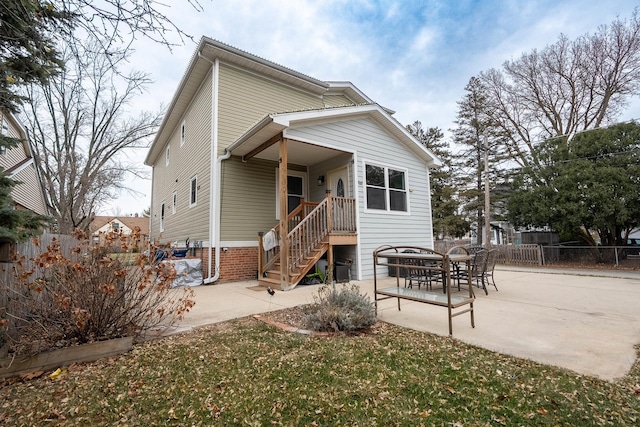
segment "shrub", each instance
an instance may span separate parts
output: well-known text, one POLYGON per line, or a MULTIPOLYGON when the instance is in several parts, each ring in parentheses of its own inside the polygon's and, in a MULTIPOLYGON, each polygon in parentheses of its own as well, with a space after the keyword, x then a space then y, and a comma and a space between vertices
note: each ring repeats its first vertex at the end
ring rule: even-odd
POLYGON ((0 284, 0 291, 7 295, 4 307, 0 307, 0 326, 10 350, 18 354, 34 354, 60 347, 128 336, 136 336, 160 324, 169 325, 181 318, 193 305, 193 292, 190 288, 170 289, 176 274, 172 265, 164 263, 150 263, 146 256, 138 254, 134 265, 124 265, 119 257, 110 257, 107 248, 111 248, 114 242, 120 241, 124 251, 128 250, 125 239, 119 233, 109 233, 105 245, 92 244, 81 234, 76 235, 78 245, 64 251, 59 240, 55 238, 43 249, 38 240, 33 240, 39 252, 34 258, 17 257, 15 264, 15 280, 10 284, 0 284))
POLYGON ((330 331, 351 333, 367 329, 376 323, 375 307, 367 295, 361 294, 358 286, 354 284, 343 284, 338 290, 334 285, 323 285, 314 298, 314 302, 304 309, 304 321, 307 328, 316 331, 330 331))

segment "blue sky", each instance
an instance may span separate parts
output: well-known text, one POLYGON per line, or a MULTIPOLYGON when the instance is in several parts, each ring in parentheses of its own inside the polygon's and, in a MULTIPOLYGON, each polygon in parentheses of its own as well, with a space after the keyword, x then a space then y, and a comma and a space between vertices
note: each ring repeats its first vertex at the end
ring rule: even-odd
MULTIPOLYGON (((163 12, 193 37, 194 43, 188 40, 171 50, 144 39, 135 41, 131 67, 150 74, 154 82, 147 93, 138 98, 132 108, 152 110, 169 103, 200 37, 205 35, 322 80, 349 80, 376 102, 396 111, 395 117, 405 125, 419 119, 425 126, 438 126, 446 132, 454 126, 457 105, 470 78, 489 68, 499 68, 503 62, 555 42, 562 32, 571 39, 597 31, 598 26, 609 24, 617 17, 629 18, 638 0, 523 0, 431 0, 419 1, 329 0, 199 0, 204 11, 198 12, 185 0, 174 0, 163 12)), ((139 180, 131 185, 143 195, 121 194, 120 198, 102 209, 103 214, 126 214, 140 212, 150 205, 150 181, 139 180)), ((640 118, 640 102, 635 100, 619 119, 640 118)), ((147 151, 129 153, 130 161, 142 163, 147 151)), ((176 36, 169 35, 170 41, 181 42, 176 36)))

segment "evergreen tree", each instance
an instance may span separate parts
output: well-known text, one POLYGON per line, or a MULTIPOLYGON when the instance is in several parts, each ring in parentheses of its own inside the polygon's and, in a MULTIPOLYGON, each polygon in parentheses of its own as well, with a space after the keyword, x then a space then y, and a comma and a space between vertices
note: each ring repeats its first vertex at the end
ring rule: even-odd
POLYGON ((72 14, 64 12, 59 12, 50 4, 46 4, 38 0, 6 0, 0 6, 0 108, 15 113, 24 99, 19 90, 26 84, 46 81, 49 77, 59 71, 63 65, 53 34, 68 30, 72 14))
POLYGON ((460 170, 459 179, 460 197, 463 203, 463 209, 470 221, 477 224, 476 244, 484 244, 482 230, 485 219, 485 184, 484 180, 485 168, 485 151, 488 150, 491 209, 490 215, 494 220, 502 218, 505 193, 508 187, 506 179, 506 171, 501 164, 505 158, 498 150, 502 136, 487 112, 488 107, 486 90, 478 78, 472 77, 465 88, 466 92, 462 100, 458 102, 458 111, 456 120, 457 128, 453 129, 455 143, 462 148, 457 154, 458 166, 460 170))
POLYGON ((407 126, 408 131, 414 136, 427 148, 442 160, 444 166, 430 170, 430 177, 432 212, 434 236, 438 239, 450 237, 461 237, 469 231, 469 223, 458 213, 459 207, 452 164, 453 157, 449 150, 448 144, 443 139, 444 135, 438 127, 425 129, 420 121, 416 121, 412 124, 407 126))
POLYGON ((534 153, 540 162, 540 166, 529 165, 519 171, 514 182, 514 190, 509 199, 509 218, 516 226, 551 226, 553 230, 568 238, 578 238, 590 245, 597 245, 591 232, 596 231, 602 245, 625 245, 630 232, 640 225, 640 125, 633 122, 578 133, 571 140, 564 137, 547 140, 534 147, 534 153))
MULTIPOLYGON (((165 6, 152 0, 106 0, 99 2, 91 0, 2 0, 0 4, 0 112, 17 113, 26 100, 24 89, 33 86, 45 87, 50 80, 64 70, 64 61, 58 46, 62 40, 73 40, 77 37, 73 32, 76 27, 101 42, 97 51, 109 58, 122 51, 122 46, 128 47, 135 37, 142 35, 167 46, 172 45, 167 38, 170 33, 177 33, 180 38, 191 37, 175 26, 160 10, 165 6)), ((10 193, 15 184, 0 167, 0 236, 14 240, 24 239, 30 229, 36 230, 43 219, 24 211, 13 209, 10 193)), ((0 134, 0 148, 9 149, 18 145, 20 141, 0 134)), ((197 0, 187 0, 191 7, 201 10, 197 0)))

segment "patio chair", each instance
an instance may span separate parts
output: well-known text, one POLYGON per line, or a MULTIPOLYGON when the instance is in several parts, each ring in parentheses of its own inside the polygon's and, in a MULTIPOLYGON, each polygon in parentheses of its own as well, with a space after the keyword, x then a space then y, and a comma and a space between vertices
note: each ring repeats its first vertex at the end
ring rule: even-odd
POLYGON ((473 245, 466 245, 465 247, 469 252, 470 254, 474 254, 482 250, 486 250, 486 248, 484 246, 476 244, 471 244, 473 245))
MULTIPOLYGON (((483 286, 486 279, 486 284, 492 284, 497 292, 498 289, 495 283, 494 276, 494 271, 497 260, 499 254, 497 249, 490 249, 487 255, 486 266, 483 273, 483 286), (488 280, 491 279, 491 282, 488 280)), ((485 293, 487 291, 485 285, 485 293)))
MULTIPOLYGON (((467 281, 467 272, 466 268, 462 268, 458 263, 451 263, 451 276, 452 284, 457 283, 458 291, 462 290, 461 289, 461 283, 467 281)), ((459 254, 464 255, 469 255, 470 251, 466 247, 462 246, 454 246, 447 251, 447 255, 459 254)))
MULTIPOLYGON (((437 277, 440 273, 424 268, 432 264, 428 261, 424 261, 415 259, 410 259, 401 261, 407 267, 403 267, 405 274, 405 287, 412 288, 415 284, 419 290, 424 283, 425 288, 432 289, 432 284, 434 280, 437 281, 437 277)), ((405 250, 404 253, 416 253, 414 250, 405 250)))
MULTIPOLYGON (((485 248, 474 253, 473 258, 471 262, 471 275, 472 283, 475 282, 475 286, 484 290, 486 295, 488 292, 484 280, 485 272, 487 264, 488 252, 485 248)), ((466 270, 460 270, 458 274, 458 280, 463 282, 468 280, 466 270)))

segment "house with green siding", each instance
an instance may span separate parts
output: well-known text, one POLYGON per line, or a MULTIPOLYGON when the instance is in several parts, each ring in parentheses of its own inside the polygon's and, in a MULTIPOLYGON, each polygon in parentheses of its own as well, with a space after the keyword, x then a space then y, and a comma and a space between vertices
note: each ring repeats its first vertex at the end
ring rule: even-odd
POLYGON ((48 215, 48 209, 43 188, 28 140, 28 136, 25 129, 15 116, 6 110, 0 109, 0 131, 3 136, 22 140, 17 146, 0 149, 0 166, 8 175, 11 179, 18 182, 12 190, 11 194, 16 210, 29 210, 40 215, 48 215))
POLYGON ((440 161, 411 135, 393 116, 394 112, 378 104, 348 81, 322 81, 215 40, 204 37, 200 42, 178 87, 144 162, 153 168, 150 240, 178 248, 185 247, 186 241, 201 243, 205 283, 258 279, 266 286, 291 289, 308 273, 317 271, 319 265, 330 266, 324 271, 333 274, 333 264, 348 270, 348 279, 357 280, 373 277, 372 250, 383 244, 433 247, 429 177, 429 169, 440 166, 440 161))

